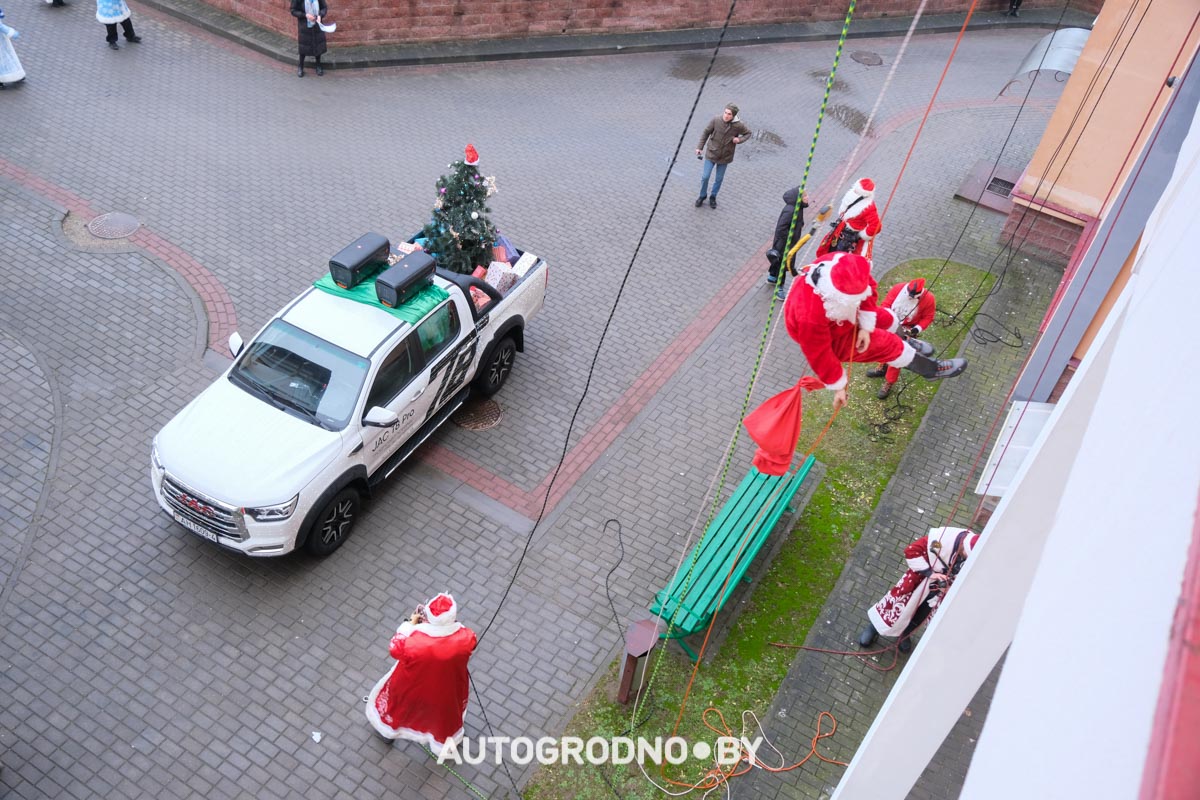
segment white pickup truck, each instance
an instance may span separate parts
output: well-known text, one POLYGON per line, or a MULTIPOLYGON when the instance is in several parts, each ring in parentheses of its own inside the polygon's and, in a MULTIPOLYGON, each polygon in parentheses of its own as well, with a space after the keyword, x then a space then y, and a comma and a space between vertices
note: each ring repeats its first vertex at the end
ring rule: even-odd
POLYGON ((437 270, 426 289, 437 304, 411 322, 398 318, 396 309, 323 291, 319 282, 279 311, 245 347, 236 332, 229 338, 233 362, 226 372, 178 413, 153 439, 150 478, 158 503, 176 522, 201 537, 251 556, 277 556, 302 547, 318 557, 330 554, 344 542, 358 519, 364 499, 466 400, 472 389, 487 396, 501 389, 524 342, 524 326, 543 306, 548 276, 546 262, 518 250, 513 261, 521 277, 503 295, 479 278, 437 270))

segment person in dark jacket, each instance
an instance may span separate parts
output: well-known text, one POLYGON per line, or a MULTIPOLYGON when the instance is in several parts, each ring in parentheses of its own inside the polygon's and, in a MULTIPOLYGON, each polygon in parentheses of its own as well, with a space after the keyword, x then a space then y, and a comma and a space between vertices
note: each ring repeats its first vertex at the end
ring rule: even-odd
POLYGON ((734 158, 735 147, 748 139, 752 132, 738 117, 738 107, 732 103, 727 105, 721 115, 713 118, 704 130, 696 150, 697 157, 704 157, 700 195, 695 203, 695 207, 701 207, 707 198, 711 208, 717 208, 717 195, 722 184, 724 174, 728 165, 734 158), (715 166, 716 175, 710 195, 707 187, 715 166))
POLYGON ((321 57, 327 50, 325 33, 320 26, 321 21, 328 11, 325 0, 292 0, 291 14, 297 18, 299 63, 297 75, 304 78, 305 72, 305 57, 310 56, 315 58, 316 66, 315 70, 318 77, 324 74, 321 57))
POLYGON ((791 241, 793 245, 801 238, 804 222, 803 209, 808 207, 807 194, 800 198, 800 186, 785 191, 783 196, 784 206, 778 218, 771 247, 766 254, 769 264, 767 284, 779 284, 778 294, 781 300, 785 295, 783 289, 787 273, 781 271, 782 260, 786 254, 785 248, 788 244, 788 234, 792 227, 792 216, 796 213, 796 222, 791 241), (797 199, 800 199, 800 210, 796 211, 797 199))

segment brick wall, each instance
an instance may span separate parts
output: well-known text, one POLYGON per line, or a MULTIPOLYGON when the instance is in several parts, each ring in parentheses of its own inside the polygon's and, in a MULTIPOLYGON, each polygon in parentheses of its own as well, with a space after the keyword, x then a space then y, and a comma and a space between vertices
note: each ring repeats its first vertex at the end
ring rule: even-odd
POLYGON ((1070 261, 1083 231, 1084 222, 1072 223, 1017 204, 1009 214, 1000 237, 1002 244, 1012 240, 1014 249, 1040 257, 1055 265, 1066 266, 1070 261), (1012 239, 1015 230, 1016 238, 1012 239))
MULTIPOLYGON (((667 3, 650 0, 329 0, 329 20, 338 22, 338 31, 329 44, 336 47, 472 39, 513 38, 575 34, 618 33, 721 27, 728 12, 728 0, 673 0, 667 3)), ((815 0, 739 0, 731 25, 746 25, 834 20, 844 17, 844 8, 815 0)), ((290 15, 290 0, 201 0, 209 5, 238 15, 254 23, 286 35, 295 35, 295 21, 290 15)), ((920 0, 866 0, 857 6, 855 18, 911 16, 920 0)), ((964 12, 970 5, 970 0, 930 0, 925 13, 964 12)), ((982 0, 979 11, 1007 9, 1009 0, 982 0)), ((1098 12, 1103 0, 1084 0, 1072 7, 1098 12)), ((1023 9, 1054 5, 1048 0, 1026 0, 1023 9)))

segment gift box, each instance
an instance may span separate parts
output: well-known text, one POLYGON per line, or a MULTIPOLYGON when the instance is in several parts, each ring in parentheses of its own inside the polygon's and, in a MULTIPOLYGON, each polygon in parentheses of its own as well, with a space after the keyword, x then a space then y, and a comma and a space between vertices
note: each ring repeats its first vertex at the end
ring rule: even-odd
POLYGON ((511 264, 518 254, 516 249, 512 244, 507 237, 502 234, 498 233, 494 244, 493 253, 498 248, 503 248, 503 254, 493 256, 494 260, 508 262, 511 264))
POLYGON ((513 268, 518 278, 523 278, 527 271, 531 268, 538 262, 538 258, 533 254, 526 252, 519 258, 513 268))
POLYGON ((476 309, 481 309, 488 305, 491 301, 491 298, 483 291, 476 287, 473 286, 469 288, 472 301, 476 309))
POLYGON ((513 267, 504 261, 493 261, 489 266, 485 280, 502 295, 506 294, 517 282, 519 278, 513 267))
POLYGON ((472 272, 472 276, 479 279, 485 279, 488 272, 488 268, 481 265, 476 267, 474 271, 472 272))
POLYGON ((406 255, 422 249, 421 245, 416 243, 403 242, 396 245, 396 250, 406 255))

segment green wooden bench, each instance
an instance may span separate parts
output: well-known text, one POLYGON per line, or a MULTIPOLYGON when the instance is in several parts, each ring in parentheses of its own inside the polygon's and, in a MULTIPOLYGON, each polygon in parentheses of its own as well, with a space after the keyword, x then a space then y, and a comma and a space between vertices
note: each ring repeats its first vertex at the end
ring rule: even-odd
POLYGON ((727 501, 667 587, 658 593, 650 608, 651 613, 662 619, 659 638, 677 640, 694 663, 698 656, 684 641, 685 637, 704 632, 715 614, 721 610, 745 575, 751 563, 788 507, 816 460, 810 455, 795 472, 782 476, 767 476, 753 468, 727 501))

